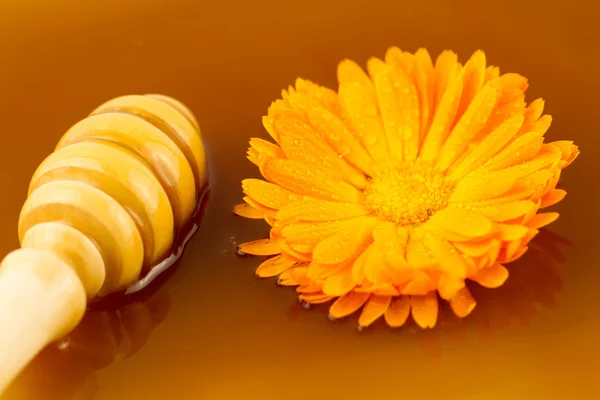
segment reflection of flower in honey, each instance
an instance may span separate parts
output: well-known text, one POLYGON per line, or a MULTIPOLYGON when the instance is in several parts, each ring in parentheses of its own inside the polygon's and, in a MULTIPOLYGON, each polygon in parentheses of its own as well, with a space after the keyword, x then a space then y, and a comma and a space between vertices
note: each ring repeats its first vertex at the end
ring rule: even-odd
POLYGON ((528 326, 536 316, 540 307, 553 308, 556 304, 555 294, 562 288, 562 284, 558 267, 565 260, 562 252, 564 247, 571 247, 570 243, 561 237, 547 230, 543 230, 533 243, 528 253, 520 260, 509 267, 510 277, 505 287, 498 289, 497 293, 481 294, 483 301, 479 303, 480 311, 474 314, 474 321, 483 332, 491 333, 505 329, 523 328, 528 326))
POLYGON ((564 238, 543 228, 531 243, 530 249, 522 258, 508 266, 510 277, 502 287, 491 291, 476 285, 471 285, 471 290, 478 300, 477 309, 465 320, 456 319, 449 313, 442 313, 440 321, 440 330, 427 332, 419 338, 426 354, 433 358, 439 356, 441 351, 441 339, 444 334, 455 340, 463 340, 472 331, 488 340, 492 340, 504 333, 527 328, 532 324, 541 308, 554 308, 556 304, 556 296, 562 287, 559 267, 565 260, 563 252, 573 245, 564 238))
POLYGON ((87 313, 81 323, 70 335, 47 348, 30 363, 5 394, 4 398, 13 400, 37 398, 41 392, 31 393, 36 388, 43 387, 44 400, 68 400, 73 399, 84 400, 93 399, 99 389, 97 371, 108 366, 117 360, 131 356, 141 349, 147 342, 154 328, 164 320, 170 305, 170 298, 167 291, 157 291, 150 299, 134 301, 111 310, 92 310, 87 313))

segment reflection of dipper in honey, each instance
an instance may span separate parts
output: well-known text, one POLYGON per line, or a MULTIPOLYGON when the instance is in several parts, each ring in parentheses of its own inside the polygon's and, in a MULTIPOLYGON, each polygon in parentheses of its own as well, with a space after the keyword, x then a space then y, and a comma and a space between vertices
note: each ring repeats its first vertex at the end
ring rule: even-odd
POLYGON ((170 298, 168 292, 161 289, 147 299, 135 301, 113 310, 90 310, 72 333, 63 339, 49 346, 34 359, 6 391, 3 398, 21 400, 38 398, 43 394, 45 400, 69 400, 74 399, 89 400, 94 398, 99 388, 97 371, 106 367, 118 360, 132 356, 147 343, 155 327, 163 321, 170 308, 170 298))

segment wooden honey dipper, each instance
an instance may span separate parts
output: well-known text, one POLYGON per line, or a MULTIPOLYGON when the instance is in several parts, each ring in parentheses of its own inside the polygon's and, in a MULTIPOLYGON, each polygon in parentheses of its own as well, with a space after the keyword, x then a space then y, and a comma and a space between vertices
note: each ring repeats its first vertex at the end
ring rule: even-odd
POLYGON ((206 182, 206 165, 204 148, 198 123, 191 112, 180 102, 162 95, 131 95, 116 98, 106 102, 72 127, 63 135, 56 148, 38 167, 31 180, 27 198, 20 214, 18 231, 21 248, 8 254, 0 264, 0 394, 33 357, 48 344, 60 338, 75 328, 84 315, 88 301, 125 289, 169 254, 176 233, 192 216, 206 182))

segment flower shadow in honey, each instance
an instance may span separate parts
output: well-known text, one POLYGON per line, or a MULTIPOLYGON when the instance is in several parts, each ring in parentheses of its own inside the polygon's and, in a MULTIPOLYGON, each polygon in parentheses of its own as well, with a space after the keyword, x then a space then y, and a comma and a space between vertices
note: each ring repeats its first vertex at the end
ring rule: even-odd
MULTIPOLYGON (((474 335, 488 341, 498 340, 503 334, 526 329, 532 324, 542 308, 551 309, 556 307, 556 296, 562 290, 561 267, 566 261, 565 252, 573 246, 566 238, 543 228, 530 244, 529 249, 519 260, 506 265, 510 275, 504 285, 495 289, 485 288, 473 282, 468 286, 477 302, 476 308, 468 317, 461 319, 455 316, 446 304, 442 304, 439 311, 438 322, 435 328, 426 330, 419 329, 414 322, 409 320, 403 327, 397 330, 397 334, 408 334, 420 345, 426 357, 435 358, 442 356, 442 346, 444 337, 457 341, 466 340, 474 335)), ((296 302, 288 311, 288 320, 301 322, 308 307, 311 312, 327 315, 327 307, 311 306, 296 302)), ((383 322, 378 321, 371 327, 363 330, 360 334, 379 336, 391 330, 383 322)), ((345 330, 347 325, 356 325, 356 320, 353 316, 331 322, 333 329, 345 330)))
POLYGON ((191 238, 198 229, 204 216, 209 199, 208 190, 204 194, 191 222, 180 231, 174 245, 172 255, 154 268, 155 274, 148 273, 125 292, 110 295, 98 302, 90 304, 84 317, 78 326, 67 336, 45 348, 23 371, 0 398, 0 400, 21 400, 38 399, 42 392, 44 400, 93 400, 99 391, 98 371, 111 365, 116 361, 133 356, 146 345, 156 327, 164 321, 169 312, 171 303, 169 279, 176 272, 181 254, 191 238))
POLYGON ((426 356, 436 358, 442 355, 442 340, 444 336, 456 341, 466 340, 474 335, 483 340, 490 342, 502 339, 502 335, 525 330, 532 325, 541 309, 554 309, 557 305, 557 296, 562 289, 562 268, 566 261, 565 252, 574 246, 567 239, 544 228, 531 243, 528 252, 518 260, 506 265, 510 275, 504 285, 496 289, 487 289, 475 283, 469 287, 478 305, 469 317, 461 320, 447 310, 442 310, 439 321, 440 329, 423 332, 419 338, 419 342, 426 356))

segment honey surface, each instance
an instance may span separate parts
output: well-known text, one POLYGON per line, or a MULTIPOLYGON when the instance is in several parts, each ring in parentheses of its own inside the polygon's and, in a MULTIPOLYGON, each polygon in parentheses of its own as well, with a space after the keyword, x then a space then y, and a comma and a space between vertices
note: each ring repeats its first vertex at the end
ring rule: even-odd
POLYGON ((76 332, 40 354, 1 399, 228 399, 365 398, 557 399, 591 396, 596 392, 599 320, 597 286, 600 276, 596 234, 600 222, 598 172, 597 96, 600 91, 598 7, 592 0, 529 2, 432 1, 243 1, 225 2, 185 1, 58 1, 20 0, 0 3, 0 111, 3 143, 0 147, 0 252, 2 256, 18 246, 17 221, 32 174, 68 128, 106 100, 126 94, 160 93, 177 98, 192 110, 200 123, 208 157, 211 191, 200 227, 177 264, 148 290, 93 306, 76 332), (293 290, 275 287, 273 280, 259 280, 253 273, 260 260, 236 256, 236 245, 266 235, 267 225, 234 216, 230 209, 241 201, 240 179, 259 174, 244 157, 250 136, 268 138, 260 121, 270 103, 298 76, 335 88, 337 62, 348 57, 364 65, 370 56, 381 57, 392 44, 411 52, 425 46, 434 55, 447 48, 456 51, 463 62, 475 50, 482 47, 491 62, 505 72, 517 72, 529 78, 528 102, 541 96, 554 119, 547 140, 573 139, 583 152, 559 183, 569 194, 555 209, 562 216, 535 240, 529 253, 508 268, 512 276, 503 288, 477 291, 478 306, 471 316, 461 322, 445 310, 435 330, 423 331, 410 324, 396 331, 379 324, 359 334, 355 320, 329 322, 325 306, 306 311, 296 302, 293 290))

